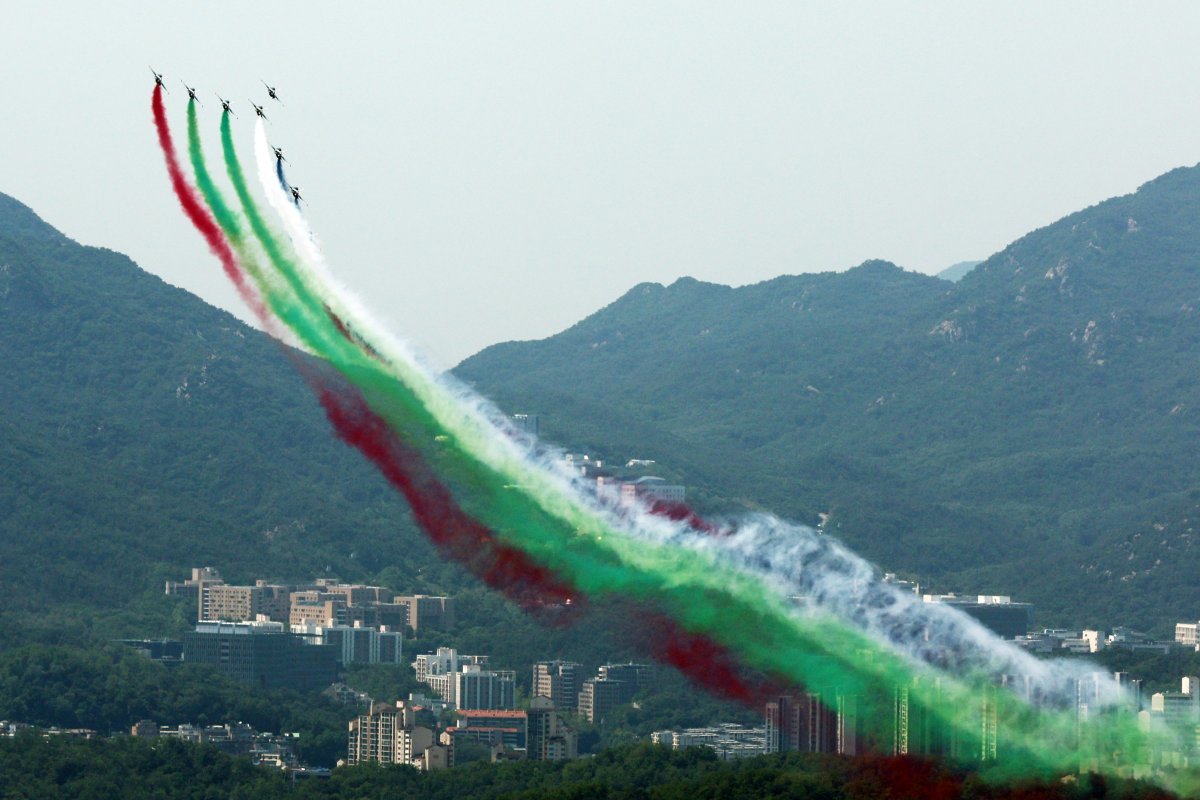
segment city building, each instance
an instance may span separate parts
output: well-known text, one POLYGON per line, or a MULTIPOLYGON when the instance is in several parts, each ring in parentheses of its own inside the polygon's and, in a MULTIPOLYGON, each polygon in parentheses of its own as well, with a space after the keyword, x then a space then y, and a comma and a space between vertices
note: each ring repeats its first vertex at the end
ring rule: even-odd
POLYGON ((578 713, 590 723, 595 724, 603 720, 610 711, 625 702, 627 687, 624 682, 601 678, 592 678, 583 682, 578 698, 578 713))
POLYGON ((453 737, 440 738, 436 745, 432 729, 416 725, 415 710, 403 701, 398 701, 394 704, 373 704, 367 714, 360 715, 348 724, 348 750, 346 763, 350 765, 372 762, 384 764, 406 764, 422 769, 441 769, 453 764, 453 737), (432 748, 434 753, 425 755, 432 748))
POLYGON ((481 709, 460 709, 454 735, 467 737, 488 745, 501 744, 508 748, 524 748, 526 744, 527 712, 523 710, 481 709))
POLYGON ((453 705, 438 697, 432 697, 428 696, 423 693, 410 692, 408 696, 408 702, 415 707, 426 708, 436 715, 440 715, 443 711, 451 711, 455 710, 453 705))
POLYGON ((1200 722, 1200 688, 1195 677, 1186 677, 1181 680, 1182 692, 1164 692, 1156 693, 1151 696, 1150 709, 1151 717, 1159 719, 1169 728, 1180 730, 1187 728, 1194 729, 1200 722))
POLYGON ((324 626, 344 625, 366 627, 386 627, 402 633, 408 628, 445 629, 454 625, 454 602, 452 598, 417 595, 396 598, 391 590, 380 586, 341 583, 333 579, 321 578, 311 583, 291 587, 271 584, 259 579, 254 586, 230 586, 212 567, 192 568, 192 578, 182 582, 166 581, 166 594, 193 599, 199 621, 251 621, 261 614, 288 625, 314 623, 324 626))
POLYGON ((289 596, 290 604, 288 622, 291 627, 313 624, 323 626, 346 625, 348 616, 346 601, 343 595, 318 590, 292 591, 289 596))
POLYGON ((1118 626, 1113 628, 1105 640, 1107 648, 1125 650, 1133 652, 1168 654, 1176 642, 1160 642, 1146 634, 1127 627, 1118 626))
POLYGON ((797 695, 784 695, 767 702, 765 710, 764 741, 765 752, 771 753, 792 751, 826 753, 836 752, 837 746, 837 714, 822 703, 819 693, 802 693, 797 695))
POLYGON ((252 622, 198 622, 194 630, 184 634, 183 657, 186 662, 210 664, 229 677, 247 684, 263 687, 284 687, 305 690, 321 689, 334 682, 338 676, 335 648, 325 645, 308 645, 302 638, 285 632, 282 623, 262 619, 252 622))
POLYGON ((410 596, 396 596, 392 603, 405 606, 407 611, 407 625, 417 634, 430 630, 447 630, 455 625, 455 603, 452 597, 414 595, 410 596))
POLYGON ((570 728, 559 714, 554 702, 548 697, 536 696, 531 699, 529 708, 526 714, 525 738, 526 756, 529 760, 553 761, 577 758, 577 737, 575 731, 570 728))
POLYGON ((384 587, 358 584, 346 584, 318 581, 323 592, 332 595, 341 597, 347 606, 366 606, 392 602, 394 593, 384 587))
POLYGON ((131 736, 142 738, 158 738, 160 729, 157 723, 152 720, 140 720, 131 727, 131 736))
POLYGON ((1090 653, 1095 653, 1103 650, 1106 646, 1107 642, 1103 631, 1095 630, 1083 630, 1080 637, 1082 641, 1086 642, 1090 653))
POLYGON ((901 592, 921 595, 919 583, 899 578, 895 573, 885 573, 883 577, 883 582, 892 585, 901 592))
POLYGON ((401 603, 389 602, 366 607, 353 607, 350 610, 350 622, 358 621, 357 614, 364 613, 367 608, 374 612, 376 626, 386 626, 390 629, 399 632, 403 632, 410 628, 409 605, 401 603), (363 613, 358 611, 359 608, 365 609, 363 613))
POLYGON ((291 625, 291 633, 302 636, 311 644, 333 646, 339 662, 343 664, 362 663, 403 663, 402 649, 404 636, 398 632, 359 626, 331 625, 308 623, 291 625))
POLYGON ((1027 635, 1032 622, 1034 608, 1032 604, 1011 601, 1011 597, 998 595, 983 595, 961 596, 952 593, 939 595, 929 594, 923 595, 924 602, 950 605, 974 618, 999 636, 1010 639, 1027 635))
POLYGON ((181 640, 157 639, 120 639, 115 642, 132 648, 151 660, 161 662, 168 666, 173 666, 181 662, 183 654, 183 645, 181 640))
POLYGON ((692 747, 705 747, 713 750, 722 760, 729 761, 734 759, 758 756, 771 751, 767 750, 767 730, 762 727, 747 727, 731 723, 722 723, 716 726, 703 728, 691 728, 680 731, 667 730, 651 733, 651 740, 656 744, 670 747, 676 750, 692 747))
POLYGON ((597 677, 604 680, 618 681, 622 684, 622 702, 629 702, 638 691, 650 685, 654 680, 656 673, 654 665, 629 662, 622 664, 606 664, 599 668, 597 677))
POLYGON ((578 663, 559 660, 534 663, 531 695, 548 698, 557 709, 574 709, 577 705, 582 675, 582 666, 578 663))
POLYGON ((192 568, 191 573, 191 578, 181 582, 165 581, 165 595, 183 597, 190 601, 195 608, 199 609, 201 592, 204 586, 224 584, 224 582, 217 570, 208 566, 199 568, 192 568))
POLYGON ((686 495, 685 486, 668 484, 664 478, 653 476, 644 476, 633 481, 622 484, 620 488, 620 506, 628 507, 638 504, 652 506, 657 503, 680 504, 685 502, 686 495))
POLYGON ((373 700, 369 695, 364 692, 358 691, 341 682, 335 682, 320 693, 344 705, 363 707, 369 707, 373 700))
POLYGON ((162 727, 157 734, 161 738, 173 738, 188 742, 212 746, 230 755, 250 757, 253 764, 284 768, 298 768, 299 764, 294 754, 295 736, 288 734, 279 735, 258 731, 244 723, 232 723, 220 725, 194 725, 185 723, 174 728, 162 727))
POLYGON ((491 671, 474 664, 464 664, 457 673, 453 673, 454 687, 452 697, 445 698, 460 708, 481 709, 515 709, 515 674, 511 671, 491 671))
POLYGON ((275 621, 287 624, 289 620, 290 590, 288 586, 274 585, 260 580, 253 586, 234 586, 222 583, 203 584, 199 590, 199 621, 251 621, 261 615, 275 621))
POLYGON ((418 682, 425 683, 444 700, 453 706, 459 706, 456 695, 458 685, 456 677, 465 667, 470 666, 486 669, 488 665, 488 657, 484 655, 460 655, 455 649, 442 647, 432 654, 420 654, 412 664, 418 682))
POLYGON ((1182 622, 1175 625, 1175 642, 1181 645, 1189 647, 1196 648, 1200 643, 1200 622, 1182 622))
POLYGON ((536 438, 539 434, 539 416, 531 414, 513 414, 510 418, 515 428, 532 437, 536 438))

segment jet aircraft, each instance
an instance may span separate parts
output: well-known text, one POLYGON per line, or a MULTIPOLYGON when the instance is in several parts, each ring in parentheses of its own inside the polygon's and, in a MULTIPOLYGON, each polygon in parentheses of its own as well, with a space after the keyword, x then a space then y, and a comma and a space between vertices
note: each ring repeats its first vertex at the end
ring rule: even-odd
POLYGON ((184 82, 181 81, 187 91, 190 100, 196 101, 202 105, 198 99, 195 88, 190 87, 184 82))
POLYGON ((164 83, 162 74, 158 73, 150 66, 151 71, 155 78, 156 86, 161 87, 166 91, 168 91, 164 83))
POLYGON ((229 114, 236 115, 232 110, 230 106, 230 102, 220 97, 218 94, 217 96, 221 103, 224 112, 229 114))
POLYGON ((262 106, 257 105, 250 101, 255 110, 256 115, 266 120, 267 118, 265 114, 262 106))
POLYGON ((269 97, 273 99, 282 104, 282 101, 278 97, 276 92, 276 88, 269 85, 264 81, 262 81, 268 92, 269 97))
POLYGON ((292 194, 294 201, 297 205, 301 202, 300 188, 296 186, 289 186, 290 190, 292 194))
POLYGON ((284 156, 281 148, 272 146, 272 149, 278 161, 282 162, 286 162, 286 158, 284 156))

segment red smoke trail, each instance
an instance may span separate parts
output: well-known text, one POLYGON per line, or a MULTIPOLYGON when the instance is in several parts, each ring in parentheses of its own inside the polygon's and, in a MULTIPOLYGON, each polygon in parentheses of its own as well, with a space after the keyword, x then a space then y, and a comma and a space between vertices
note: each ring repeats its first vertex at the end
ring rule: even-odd
POLYGON ((798 691, 794 685, 781 683, 746 670, 732 651, 705 635, 691 633, 681 628, 674 619, 664 614, 653 613, 642 617, 643 632, 649 641, 649 650, 655 659, 673 666, 696 684, 712 694, 729 698, 748 707, 762 709, 767 701, 782 694, 798 691))
POLYGON ((229 244, 212 216, 202 202, 194 187, 186 179, 180 167, 173 144, 162 99, 162 86, 156 84, 153 94, 152 107, 159 143, 164 155, 173 190, 186 215, 203 237, 242 297, 259 319, 265 323, 271 319, 256 292, 246 281, 246 276, 236 260, 229 244))
POLYGON ((685 503, 670 500, 658 499, 649 506, 648 510, 651 514, 664 517, 673 521, 685 523, 692 530, 714 536, 732 536, 733 530, 719 527, 701 517, 685 503))
POLYGON ((340 438, 363 453, 408 502, 418 523, 426 532, 442 554, 461 563, 492 588, 500 590, 527 611, 543 610, 549 607, 579 607, 579 594, 547 569, 536 564, 523 552, 498 542, 490 529, 467 514, 456 504, 449 490, 433 477, 420 455, 403 443, 391 428, 372 410, 357 391, 335 389, 325 382, 310 381, 332 425, 340 438))

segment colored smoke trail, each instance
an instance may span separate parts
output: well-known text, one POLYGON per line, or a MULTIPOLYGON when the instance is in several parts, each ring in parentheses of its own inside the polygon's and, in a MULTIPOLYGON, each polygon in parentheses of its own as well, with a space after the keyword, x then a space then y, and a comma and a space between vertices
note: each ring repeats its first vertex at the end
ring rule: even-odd
MULTIPOLYGON (((790 541, 801 530, 769 518, 741 522, 729 535, 713 537, 696 533, 683 523, 644 512, 621 514, 583 495, 562 470, 521 445, 488 404, 435 375, 386 337, 377 337, 370 317, 346 313, 348 304, 313 265, 269 258, 304 311, 303 323, 318 329, 299 335, 362 391, 372 411, 433 470, 446 478, 460 506, 495 531, 499 540, 585 594, 631 598, 665 610, 677 630, 784 681, 861 699, 864 726, 879 742, 885 741, 892 693, 903 687, 917 706, 957 735, 968 738, 980 730, 980 698, 1009 737, 997 775, 1072 771, 1083 757, 1109 770, 1115 752, 1131 753, 1148 743, 1133 723, 1113 716, 1083 725, 1070 713, 1038 712, 1009 692, 990 689, 980 671, 994 660, 973 655, 973 648, 993 646, 987 639, 971 643, 972 631, 961 626, 954 635, 962 651, 944 666, 969 670, 962 681, 921 661, 910 647, 923 628, 939 628, 944 608, 925 616, 913 608, 892 608, 896 602, 870 578, 870 591, 856 595, 852 584, 861 560, 842 547, 790 541), (807 589, 810 611, 798 613, 787 600, 797 585, 807 589), (803 569, 788 571, 784 558, 804 557, 803 569), (352 330, 364 349, 337 330, 352 330)), ((678 647, 674 657, 683 662, 704 660, 703 648, 678 647)), ((267 252, 280 249, 256 224, 251 226, 267 252)), ((304 241, 282 215, 298 251, 305 254, 304 241)), ((256 213, 246 191, 237 192, 248 216, 256 213)))
POLYGON ((492 588, 501 590, 523 608, 533 610, 549 605, 573 602, 577 594, 545 569, 531 562, 523 552, 498 544, 490 530, 461 511, 446 488, 432 478, 428 470, 421 468, 422 457, 408 449, 383 420, 370 409, 360 395, 341 394, 326 386, 318 388, 319 400, 340 438, 360 450, 407 500, 418 523, 428 534, 443 555, 464 565, 492 588))
MULTIPOLYGON (((338 389, 297 358, 292 360, 318 396, 328 418, 340 437, 359 448, 406 497, 416 518, 444 556, 457 560, 490 586, 502 590, 521 607, 531 610, 571 598, 571 590, 543 569, 529 562, 524 553, 497 543, 488 528, 464 514, 453 502, 448 491, 434 480, 417 455, 409 451, 368 407, 356 390, 338 389)), ((213 210, 220 229, 209 233, 224 246, 224 252, 236 251, 240 261, 229 262, 240 276, 247 272, 254 279, 273 312, 290 325, 310 326, 311 320, 285 281, 273 280, 269 272, 258 265, 240 218, 229 206, 214 183, 204 161, 194 104, 189 102, 189 152, 202 194, 213 210)), ((228 167, 240 198, 248 197, 236 160, 228 167)), ((276 242, 263 242, 274 263, 279 264, 286 258, 276 242)), ((265 225, 256 209, 248 209, 249 220, 265 230, 265 225)), ((227 113, 223 118, 223 138, 231 143, 227 113)), ((262 311, 264 321, 272 322, 274 318, 262 311)))
MULTIPOLYGON (((734 615, 718 622, 717 604, 698 603, 703 613, 681 601, 670 603, 677 618, 729 641, 753 665, 807 683, 831 682, 853 690, 887 695, 886 689, 911 684, 912 695, 954 727, 964 731, 979 724, 968 710, 974 695, 967 686, 950 682, 947 676, 923 673, 919 666, 895 658, 895 650, 915 640, 942 617, 953 621, 953 642, 962 645, 947 652, 944 644, 926 648, 932 661, 950 659, 946 666, 965 668, 995 665, 997 658, 986 650, 996 644, 980 627, 947 609, 899 604, 873 573, 860 571, 865 563, 841 547, 812 547, 807 555, 811 574, 823 569, 838 579, 832 583, 812 580, 809 574, 788 577, 760 550, 739 555, 740 568, 767 578, 778 589, 797 580, 811 592, 810 598, 820 610, 837 609, 874 636, 857 638, 843 627, 809 621, 807 633, 787 609, 740 607, 734 615), (758 644, 777 641, 790 625, 792 650, 785 659, 775 658, 758 644), (846 653, 869 654, 872 665, 846 663, 846 653), (847 575, 864 584, 867 593, 847 592, 847 575), (748 640, 729 633, 741 626, 752 633, 748 640), (750 622, 756 615, 767 622, 756 630, 750 622), (928 679, 943 682, 935 688, 921 688, 928 679), (808 652, 820 654, 818 660, 804 659, 808 652), (891 611, 866 613, 875 606, 891 611), (982 657, 973 651, 979 647, 986 649, 982 657)), ((621 534, 630 534, 629 527, 580 499, 560 496, 530 498, 534 504, 506 503, 494 496, 482 516, 497 516, 508 535, 577 580, 586 591, 671 599, 670 584, 639 586, 638 578, 655 566, 621 546, 621 534), (543 513, 582 524, 574 533, 582 535, 594 552, 549 527, 523 525, 543 513), (617 568, 633 568, 642 575, 605 573, 615 555, 617 568), (552 548, 542 547, 533 531, 551 535, 552 548), (603 547, 594 547, 607 531, 611 541, 603 547), (594 514, 594 519, 580 518, 580 512, 594 514), (505 526, 504 514, 515 512, 505 526)), ((504 469, 511 438, 492 432, 490 441, 463 443, 482 417, 486 422, 490 410, 473 398, 452 397, 461 407, 446 409, 437 404, 456 392, 420 373, 419 365, 388 357, 402 391, 418 395, 444 431, 448 433, 461 457, 476 462, 467 472, 485 483, 470 488, 486 493, 489 469, 497 470, 492 479, 533 480, 505 485, 527 496, 536 488, 560 488, 563 476, 544 464, 518 464, 511 472, 504 469)), ((1028 708, 1002 693, 991 700, 997 717, 1029 737, 1025 761, 1066 770, 1084 753, 1100 758, 1111 747, 1136 748, 1140 736, 1128 725, 1115 725, 1095 742, 1074 742, 1075 722, 1067 715, 1030 715, 1028 708)), ((637 518, 633 537, 642 546, 662 542, 697 553, 702 547, 695 538, 684 542, 678 529, 646 536, 655 529, 655 522, 637 518)), ((311 239, 304 225, 297 225, 285 202, 276 202, 270 188, 278 184, 266 177, 263 186, 301 253, 311 239)), ((783 527, 776 521, 755 531, 755 548, 768 549, 783 527)), ((683 575, 676 563, 673 578, 681 584, 721 594, 699 574, 683 575)), ((725 548, 724 558, 745 548, 751 537, 736 534, 721 538, 739 546, 725 548)), ((719 568, 722 562, 703 561, 699 567, 734 579, 723 583, 728 587, 736 585, 738 576, 719 568)), ((342 308, 335 293, 326 286, 320 300, 325 307, 342 308)), ((1001 662, 1028 668, 1037 664, 1022 663, 1024 654, 1004 653, 1001 662)), ((351 315, 355 330, 371 330, 371 319, 351 315)), ((1052 682, 1040 693, 1053 699, 1062 690, 1052 682)), ((746 591, 725 592, 722 600, 746 599, 746 591)), ((365 339, 376 347, 380 346, 369 334, 365 339)))
POLYGON ((173 190, 186 215, 202 236, 243 299, 260 319, 269 319, 260 299, 247 282, 218 226, 185 177, 180 167, 171 136, 162 99, 162 85, 156 84, 152 100, 152 111, 160 147, 164 156, 173 190))

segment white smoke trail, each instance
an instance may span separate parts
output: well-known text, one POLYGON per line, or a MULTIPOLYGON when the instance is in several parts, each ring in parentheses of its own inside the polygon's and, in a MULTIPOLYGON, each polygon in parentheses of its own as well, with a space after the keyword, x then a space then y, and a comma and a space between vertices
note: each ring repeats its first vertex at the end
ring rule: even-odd
MULTIPOLYGON (((427 366, 408 345, 393 337, 353 294, 331 276, 315 236, 276 178, 275 162, 261 119, 255 127, 255 153, 259 180, 271 206, 276 211, 310 275, 304 277, 314 293, 383 359, 447 430, 472 444, 472 451, 491 467, 514 477, 519 484, 539 486, 535 499, 547 511, 565 520, 592 520, 597 530, 619 530, 632 540, 684 547, 756 577, 780 597, 803 596, 807 611, 831 615, 907 658, 960 676, 965 673, 1015 677, 1024 697, 1038 705, 1061 707, 1074 702, 1080 682, 1092 682, 1091 693, 1103 703, 1116 702, 1122 694, 1112 678, 1098 675, 1094 666, 1078 660, 1040 660, 994 634, 968 615, 948 605, 930 604, 883 581, 873 566, 828 535, 763 514, 741 519, 730 535, 710 536, 642 509, 620 512, 602 503, 564 467, 559 450, 531 446, 496 407, 450 377, 427 366)), ((636 562, 636 553, 621 552, 622 559, 636 562)))
POLYGON ((1083 686, 1094 706, 1121 702, 1123 692, 1112 677, 1083 660, 1041 660, 993 633, 974 618, 950 605, 924 602, 920 597, 883 581, 877 569, 835 539, 807 527, 791 524, 762 513, 738 521, 737 530, 727 536, 701 537, 687 533, 675 533, 671 540, 680 546, 711 550, 721 559, 759 576, 777 591, 803 597, 804 606, 830 614, 913 659, 955 675, 1007 676, 1009 685, 1037 706, 1071 706, 1083 686))

